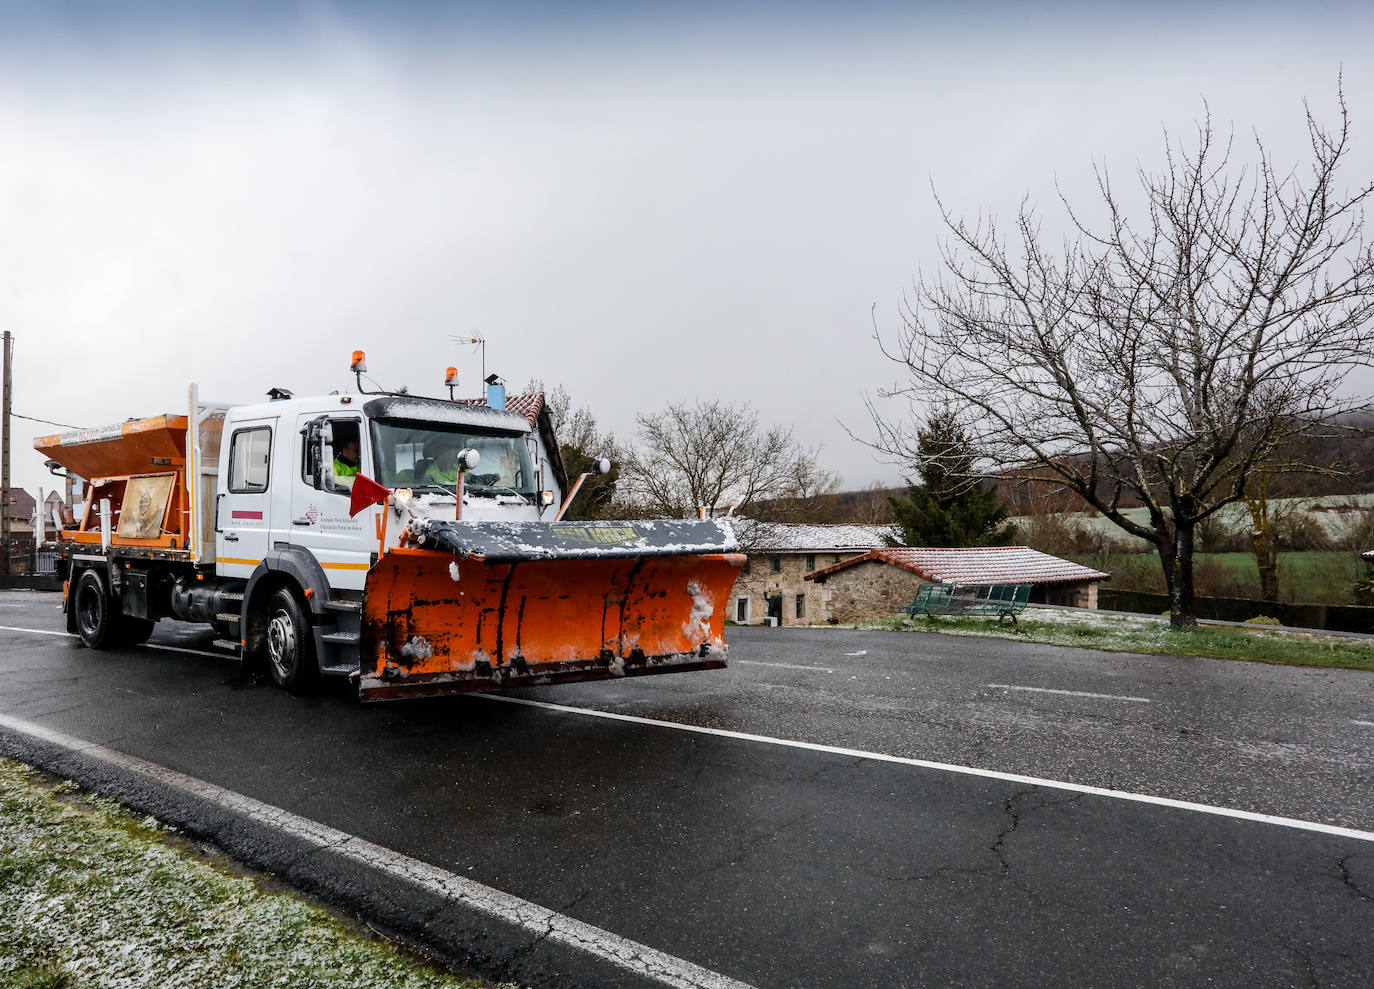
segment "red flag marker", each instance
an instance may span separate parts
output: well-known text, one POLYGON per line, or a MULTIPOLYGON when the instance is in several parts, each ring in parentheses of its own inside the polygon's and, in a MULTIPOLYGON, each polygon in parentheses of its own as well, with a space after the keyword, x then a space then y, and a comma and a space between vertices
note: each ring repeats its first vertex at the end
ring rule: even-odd
POLYGON ((355 516, 364 509, 387 500, 389 496, 389 489, 362 474, 356 474, 354 478, 350 501, 350 517, 355 516))

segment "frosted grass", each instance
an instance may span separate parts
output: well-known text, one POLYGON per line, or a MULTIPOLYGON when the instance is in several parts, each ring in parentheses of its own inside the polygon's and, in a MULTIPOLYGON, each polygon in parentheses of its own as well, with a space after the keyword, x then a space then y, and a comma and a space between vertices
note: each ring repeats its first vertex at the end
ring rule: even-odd
POLYGON ((0 758, 0 932, 0 985, 24 982, 36 971, 74 989, 182 989, 254 987, 368 989, 477 989, 483 984, 446 975, 382 942, 359 937, 326 912, 289 893, 264 891, 251 879, 228 874, 164 841, 167 830, 150 817, 140 820, 113 801, 93 796, 78 804, 63 800, 28 768, 0 758))

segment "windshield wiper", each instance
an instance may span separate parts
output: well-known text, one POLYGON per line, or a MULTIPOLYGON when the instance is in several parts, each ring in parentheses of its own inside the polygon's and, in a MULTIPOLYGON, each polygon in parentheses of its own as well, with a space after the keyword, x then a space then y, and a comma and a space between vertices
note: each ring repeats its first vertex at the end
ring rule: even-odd
POLYGON ((531 496, 521 492, 509 486, 497 485, 470 485, 465 487, 465 491, 478 496, 495 498, 502 494, 507 494, 521 499, 524 504, 532 504, 531 496))

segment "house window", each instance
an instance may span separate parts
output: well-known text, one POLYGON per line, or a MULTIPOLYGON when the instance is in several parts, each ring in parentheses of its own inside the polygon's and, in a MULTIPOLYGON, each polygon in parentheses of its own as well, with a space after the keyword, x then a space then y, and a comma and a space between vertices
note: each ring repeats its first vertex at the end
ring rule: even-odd
POLYGON ((800 618, 805 617, 805 594, 797 594, 795 597, 795 617, 800 618))
POLYGON ((816 569, 816 554, 807 554, 805 560, 805 568, 808 573, 816 569))
POLYGON ((749 608, 750 600, 748 597, 739 597, 736 601, 736 615, 735 619, 737 624, 747 624, 749 619, 750 607, 749 608))
POLYGON ((771 572, 776 574, 781 572, 781 561, 780 557, 775 556, 770 558, 770 566, 771 572))

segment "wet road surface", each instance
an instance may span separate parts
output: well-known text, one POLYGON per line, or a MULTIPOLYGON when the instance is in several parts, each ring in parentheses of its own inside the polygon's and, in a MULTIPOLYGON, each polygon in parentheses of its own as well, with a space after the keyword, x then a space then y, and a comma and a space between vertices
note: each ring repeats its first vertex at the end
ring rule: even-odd
MULTIPOLYGON (((1374 841, 770 741, 781 739, 1139 793, 1367 831, 1374 827, 1374 675, 1164 657, 1145 657, 911 633, 729 629, 730 670, 521 691, 517 698, 578 709, 570 711, 473 697, 359 707, 342 688, 301 700, 243 678, 234 661, 175 650, 206 647, 208 628, 168 624, 148 647, 97 654, 66 637, 0 629, 0 714, 167 766, 754 986, 1081 985, 1369 985, 1374 973, 1374 841), (763 737, 746 739, 584 714, 597 711, 763 737)), ((564 949, 480 925, 361 872, 350 875, 222 812, 193 808, 110 775, 109 786, 145 808, 172 808, 236 853, 363 910, 496 976, 536 985, 611 985, 607 973, 564 949)), ((55 595, 0 593, 0 627, 61 630, 55 595)), ((6 751, 62 762, 62 757, 0 730, 6 751)))

